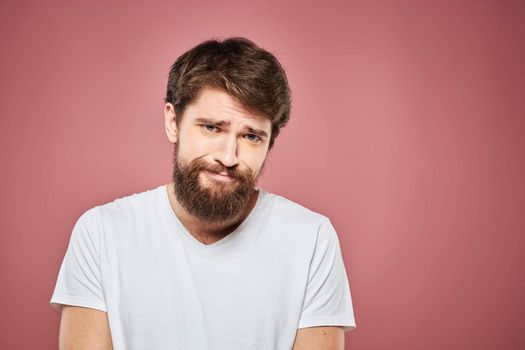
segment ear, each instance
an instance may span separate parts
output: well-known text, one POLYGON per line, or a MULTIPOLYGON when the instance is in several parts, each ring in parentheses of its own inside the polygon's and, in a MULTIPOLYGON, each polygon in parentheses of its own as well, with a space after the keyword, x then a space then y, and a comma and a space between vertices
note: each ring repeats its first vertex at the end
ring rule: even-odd
POLYGON ((166 103, 164 111, 165 119, 165 127, 167 135, 168 138, 171 143, 176 143, 178 140, 178 128, 176 123, 176 119, 175 110, 173 104, 169 103, 166 103))

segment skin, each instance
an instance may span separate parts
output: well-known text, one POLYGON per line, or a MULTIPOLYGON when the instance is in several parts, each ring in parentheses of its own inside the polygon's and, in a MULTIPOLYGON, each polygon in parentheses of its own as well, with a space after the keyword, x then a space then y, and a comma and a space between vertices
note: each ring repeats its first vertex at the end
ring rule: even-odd
MULTIPOLYGON (((256 177, 261 170, 268 154, 269 138, 271 131, 270 119, 250 113, 229 95, 220 89, 204 88, 194 102, 187 106, 177 127, 174 105, 167 103, 164 108, 166 133, 170 142, 177 143, 179 148, 178 155, 183 162, 187 163, 199 158, 203 159, 209 164, 219 164, 225 167, 237 167, 241 170, 250 170, 256 177), (253 134, 253 129, 267 133, 266 137, 253 134), (216 123, 222 121, 223 125, 217 127, 216 123), (207 118, 205 122, 198 118, 207 118)), ((59 340, 60 350, 112 349, 111 337, 107 313, 92 309, 65 305, 62 312, 59 340)), ((168 185, 169 199, 174 212, 182 223, 193 236, 204 244, 213 244, 234 230, 246 217, 254 207, 258 193, 254 188, 248 208, 237 217, 227 222, 210 224, 201 221, 186 211, 177 200, 173 193, 173 183, 168 185)), ((312 327, 298 330, 292 350, 344 350, 344 333, 342 327, 312 327)), ((217 181, 222 181, 234 187, 236 182, 216 174, 200 173, 199 178, 201 186, 217 189, 217 181)))
POLYGON ((303 328, 298 330, 292 350, 344 350, 345 339, 343 327, 337 327, 333 326, 331 327, 315 327, 303 328))
POLYGON ((59 350, 87 350, 91 349, 104 350, 113 350, 110 329, 106 312, 89 308, 70 306, 63 306, 62 310, 59 337, 59 350))

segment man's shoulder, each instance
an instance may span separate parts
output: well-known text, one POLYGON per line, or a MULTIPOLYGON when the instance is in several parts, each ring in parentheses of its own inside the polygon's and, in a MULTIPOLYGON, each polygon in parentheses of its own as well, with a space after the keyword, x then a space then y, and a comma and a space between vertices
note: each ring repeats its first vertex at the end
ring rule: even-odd
POLYGON ((110 218, 115 219, 133 216, 138 214, 142 214, 146 211, 155 209, 155 207, 159 205, 160 199, 159 192, 165 189, 165 184, 157 187, 146 190, 140 192, 136 192, 116 198, 111 201, 99 204, 85 211, 82 215, 82 217, 86 217, 87 220, 94 220, 95 216, 105 219, 110 218))
POLYGON ((271 197, 271 203, 272 215, 282 219, 283 220, 289 222, 293 222, 309 224, 321 224, 326 221, 329 220, 328 217, 308 207, 308 204, 302 204, 297 201, 287 197, 267 191, 265 191, 266 196, 271 197))

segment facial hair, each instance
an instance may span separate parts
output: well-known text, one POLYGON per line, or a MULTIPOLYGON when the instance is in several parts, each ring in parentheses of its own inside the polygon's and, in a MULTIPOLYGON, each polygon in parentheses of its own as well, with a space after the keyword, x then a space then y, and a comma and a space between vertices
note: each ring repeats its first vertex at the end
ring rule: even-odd
MULTIPOLYGON (((194 160, 188 164, 184 164, 179 158, 177 154, 177 147, 174 148, 174 157, 173 178, 175 194, 178 201, 190 214, 205 222, 212 223, 221 223, 228 222, 240 218, 248 208, 250 201, 258 176, 254 176, 250 170, 241 171, 233 167, 228 168, 218 164, 209 164, 204 160, 199 158, 194 160), (207 186, 202 186, 199 179, 200 175, 204 171, 209 171, 217 173, 227 173, 234 180, 225 182, 209 179, 207 186)), ((259 174, 262 174, 262 168, 259 174)))

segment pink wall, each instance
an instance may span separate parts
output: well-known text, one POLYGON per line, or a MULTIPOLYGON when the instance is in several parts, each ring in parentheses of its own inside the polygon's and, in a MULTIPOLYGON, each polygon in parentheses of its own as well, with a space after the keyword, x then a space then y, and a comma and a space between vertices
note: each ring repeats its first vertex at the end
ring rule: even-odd
POLYGON ((2 1, 0 8, 1 56, 0 76, 1 214, 0 257, 2 311, 0 341, 1 349, 54 349, 57 345, 59 314, 48 303, 74 221, 86 209, 124 195, 150 188, 169 181, 171 149, 163 130, 162 103, 168 68, 178 55, 201 40, 214 36, 244 35, 276 53, 288 72, 294 98, 292 120, 278 139, 261 186, 302 203, 331 217, 340 237, 351 285, 358 328, 347 334, 347 349, 525 349, 524 314, 525 172, 525 7, 522 1, 410 1, 282 2, 273 0, 250 4, 244 1, 181 1, 149 2, 111 1, 2 1))

